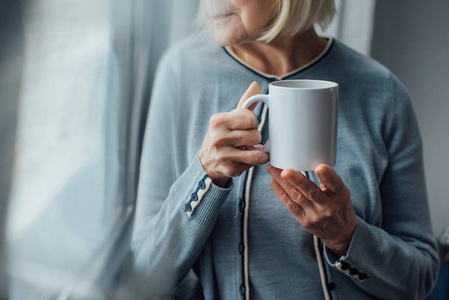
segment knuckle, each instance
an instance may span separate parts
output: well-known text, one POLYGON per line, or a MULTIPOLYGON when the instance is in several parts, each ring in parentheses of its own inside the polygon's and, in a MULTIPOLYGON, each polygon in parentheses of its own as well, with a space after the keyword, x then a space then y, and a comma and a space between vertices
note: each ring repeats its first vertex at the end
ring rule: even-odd
POLYGON ((317 200, 320 196, 321 194, 319 189, 317 188, 313 188, 308 194, 308 198, 312 200, 317 200))
POLYGON ((305 221, 304 219, 301 225, 305 228, 308 229, 310 229, 313 225, 312 221, 308 218, 305 219, 305 221))
POLYGON ((212 145, 217 152, 225 145, 226 145, 226 141, 227 141, 225 137, 219 135, 215 135, 214 139, 212 143, 212 145))
POLYGON ((288 210, 294 214, 296 211, 297 213, 298 208, 296 204, 292 201, 288 200, 285 205, 288 210))
POLYGON ((224 123, 224 114, 222 113, 217 113, 213 115, 212 115, 209 122, 211 128, 216 128, 221 127, 224 123))
POLYGON ((292 200, 293 198, 295 202, 300 205, 304 204, 304 203, 306 200, 303 194, 295 189, 291 189, 290 193, 292 200))
POLYGON ((311 215, 309 220, 310 222, 310 226, 313 226, 319 224, 323 221, 323 217, 320 215, 315 213, 311 215))
POLYGON ((265 163, 267 161, 266 156, 267 156, 266 153, 265 153, 261 151, 252 151, 255 152, 251 154, 253 163, 258 164, 265 163))
POLYGON ((213 141, 212 141, 210 145, 211 153, 213 153, 217 159, 219 159, 221 155, 221 150, 220 152, 221 147, 221 143, 219 141, 215 140, 213 141))
POLYGON ((342 192, 342 186, 336 183, 334 183, 331 188, 331 189, 333 192, 338 194, 342 192))
POLYGON ((291 189, 290 192, 291 198, 297 203, 301 203, 302 201, 302 194, 300 193, 295 189, 291 189))
POLYGON ((328 220, 333 218, 337 213, 337 210, 335 209, 326 209, 323 213, 323 219, 324 219, 328 220))
MULTIPOLYGON (((280 197, 284 197, 282 198, 287 199, 289 198, 287 192, 286 194, 285 190, 281 189, 278 190, 278 196, 280 197)), ((288 202, 290 205, 294 205, 294 203, 292 201, 288 200, 288 202)))

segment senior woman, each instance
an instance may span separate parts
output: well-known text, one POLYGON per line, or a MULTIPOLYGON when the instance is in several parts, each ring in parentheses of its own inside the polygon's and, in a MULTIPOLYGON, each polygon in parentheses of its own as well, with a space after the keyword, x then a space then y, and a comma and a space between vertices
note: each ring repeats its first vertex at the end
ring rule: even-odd
POLYGON ((201 298, 213 299, 422 299, 432 290, 438 267, 436 248, 430 224, 423 168, 421 139, 409 98, 403 86, 386 68, 349 48, 337 40, 318 36, 312 25, 327 26, 335 12, 333 0, 203 0, 202 5, 217 43, 209 42, 200 34, 189 37, 166 53, 157 72, 144 144, 138 200, 132 245, 134 278, 143 297, 158 299, 188 290, 186 282, 199 282, 201 298), (269 83, 280 79, 318 79, 338 82, 340 89, 337 158, 336 166, 319 165, 314 172, 301 173, 291 169, 280 170, 268 165, 269 156, 260 150, 246 150, 243 146, 261 143, 269 125, 265 106, 250 107, 253 111, 240 107, 245 99, 260 92, 267 93, 269 83))

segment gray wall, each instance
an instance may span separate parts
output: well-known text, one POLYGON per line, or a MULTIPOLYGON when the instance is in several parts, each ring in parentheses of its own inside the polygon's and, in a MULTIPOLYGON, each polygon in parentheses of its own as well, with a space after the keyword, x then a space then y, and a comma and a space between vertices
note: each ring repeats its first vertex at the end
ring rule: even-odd
POLYGON ((376 15, 371 56, 384 64, 400 78, 410 93, 420 126, 424 144, 424 157, 430 208, 435 236, 440 236, 445 228, 449 225, 449 159, 448 155, 449 151, 449 0, 397 0, 393 1, 383 0, 377 0, 376 15))

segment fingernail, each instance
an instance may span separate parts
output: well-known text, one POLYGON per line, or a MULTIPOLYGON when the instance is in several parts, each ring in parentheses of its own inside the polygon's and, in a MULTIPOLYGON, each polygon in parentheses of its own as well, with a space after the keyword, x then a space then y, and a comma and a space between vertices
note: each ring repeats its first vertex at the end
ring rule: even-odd
POLYGON ((329 171, 328 170, 325 165, 321 165, 317 166, 315 173, 317 173, 317 172, 321 174, 322 175, 327 175, 325 174, 329 171))
POLYGON ((289 180, 291 179, 293 175, 292 176, 291 172, 282 172, 281 174, 282 178, 287 179, 285 180, 289 180))

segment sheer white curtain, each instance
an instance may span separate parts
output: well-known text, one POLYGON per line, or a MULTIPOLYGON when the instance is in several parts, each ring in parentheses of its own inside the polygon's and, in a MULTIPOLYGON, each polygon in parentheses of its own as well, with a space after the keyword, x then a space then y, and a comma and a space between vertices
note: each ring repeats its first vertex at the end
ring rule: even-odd
POLYGON ((374 25, 374 19, 376 0, 336 0, 337 14, 333 21, 324 33, 317 27, 318 31, 322 34, 329 35, 337 38, 349 46, 366 55, 370 55, 372 38, 374 25))
MULTIPOLYGON (((96 0, 37 0, 26 2, 23 7, 24 55, 12 68, 21 70, 18 116, 13 172, 7 219, 7 239, 10 283, 9 299, 65 299, 72 296, 78 299, 111 299, 111 288, 125 256, 137 182, 141 139, 143 133, 154 71, 160 56, 167 46, 189 33, 198 3, 194 1, 96 0)), ((7 74, 6 64, 2 64, 1 75, 7 74)), ((22 17, 9 11, 20 22, 22 17)), ((7 62, 16 56, 10 53, 7 62)), ((2 139, 8 138, 2 131, 2 139)), ((9 37, 5 44, 13 39, 9 37)))
POLYGON ((0 299, 8 299, 8 259, 6 253, 5 229, 9 196, 12 180, 12 170, 15 148, 18 106, 18 100, 20 93, 23 59, 23 28, 21 20, 21 11, 22 1, 7 2, 4 0, 0 0, 0 299))
POLYGON ((114 58, 110 44, 111 34, 108 17, 108 0, 86 1, 62 1, 40 0, 29 2, 24 7, 24 63, 21 94, 19 104, 18 126, 13 181, 11 191, 7 233, 11 279, 11 299, 34 299, 38 297, 48 298, 53 294, 71 290, 73 284, 83 278, 105 239, 114 217, 106 208, 116 206, 117 197, 106 197, 118 194, 118 144, 108 142, 114 137, 106 137, 108 118, 116 107, 114 94, 109 84, 115 75, 112 71, 114 58))

